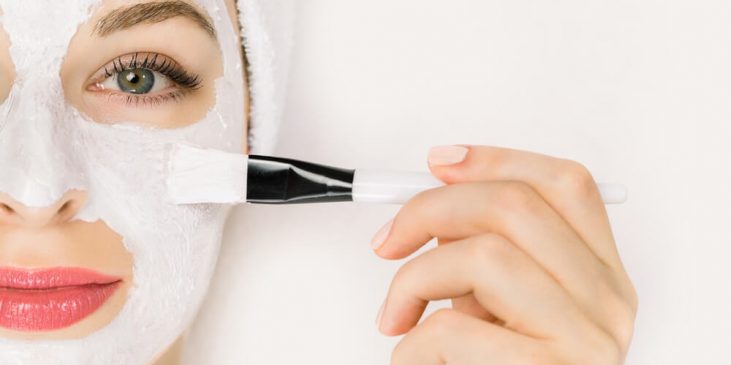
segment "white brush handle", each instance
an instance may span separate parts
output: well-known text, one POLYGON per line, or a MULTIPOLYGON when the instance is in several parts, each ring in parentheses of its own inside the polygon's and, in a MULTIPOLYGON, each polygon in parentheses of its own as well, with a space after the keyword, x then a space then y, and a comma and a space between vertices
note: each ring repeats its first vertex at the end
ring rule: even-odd
MULTIPOLYGON (((419 192, 446 185, 444 183, 427 172, 409 172, 366 170, 356 169, 354 178, 352 194, 354 202, 383 203, 403 204, 419 192)), ((598 185, 604 204, 620 204, 626 202, 628 193, 626 187, 620 184, 603 184, 598 185)))

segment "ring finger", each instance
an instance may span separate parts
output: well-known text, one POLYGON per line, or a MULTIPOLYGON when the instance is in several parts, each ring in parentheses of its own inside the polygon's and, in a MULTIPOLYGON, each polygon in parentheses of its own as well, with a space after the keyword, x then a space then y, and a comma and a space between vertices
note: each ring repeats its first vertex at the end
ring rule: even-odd
POLYGON ((381 313, 380 330, 385 334, 396 335, 405 333, 417 323, 429 301, 453 298, 472 293, 481 305, 503 321, 506 327, 535 338, 553 338, 559 336, 565 338, 572 333, 585 333, 593 326, 561 286, 528 256, 503 237, 493 234, 483 234, 434 248, 404 264, 394 278, 381 313))

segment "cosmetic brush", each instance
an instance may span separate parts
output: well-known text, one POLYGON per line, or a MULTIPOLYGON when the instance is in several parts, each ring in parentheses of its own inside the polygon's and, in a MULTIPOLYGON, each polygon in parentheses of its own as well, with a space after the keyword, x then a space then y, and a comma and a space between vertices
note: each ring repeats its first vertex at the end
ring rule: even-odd
MULTIPOLYGON (((428 172, 387 171, 359 169, 346 169, 280 157, 239 154, 210 149, 203 149, 181 144, 170 145, 167 160, 167 190, 170 200, 175 204, 218 203, 232 204, 245 203, 268 204, 291 204, 329 202, 362 202, 402 204, 421 191, 446 185, 428 172)), ((622 204, 627 198, 627 189, 621 184, 597 184, 605 204, 622 204)))

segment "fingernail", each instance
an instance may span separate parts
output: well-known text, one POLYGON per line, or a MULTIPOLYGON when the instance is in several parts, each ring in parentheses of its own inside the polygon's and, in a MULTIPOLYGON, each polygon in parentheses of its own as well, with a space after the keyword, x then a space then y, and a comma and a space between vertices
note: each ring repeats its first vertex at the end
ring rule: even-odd
POLYGON ((464 161, 469 150, 468 148, 461 146, 437 146, 431 148, 428 155, 428 161, 430 165, 443 166, 456 164, 464 161))
POLYGON ((393 224, 393 219, 388 222, 376 233, 371 242, 371 248, 374 250, 378 250, 383 244, 386 240, 390 232, 391 228, 393 224))
POLYGON ((385 299, 383 303, 382 303, 377 316, 375 324, 379 330, 380 331, 382 316, 383 316, 383 312, 385 305, 385 299))

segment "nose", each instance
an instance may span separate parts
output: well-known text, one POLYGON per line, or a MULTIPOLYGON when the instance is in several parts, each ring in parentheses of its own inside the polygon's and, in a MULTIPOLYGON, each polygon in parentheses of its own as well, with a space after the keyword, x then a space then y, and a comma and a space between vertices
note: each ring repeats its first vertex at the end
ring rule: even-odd
POLYGON ((86 192, 77 190, 70 190, 63 195, 57 202, 47 207, 28 207, 13 199, 8 194, 0 193, 0 225, 12 225, 21 226, 29 228, 39 228, 66 222, 73 218, 85 203, 87 198, 86 192))

